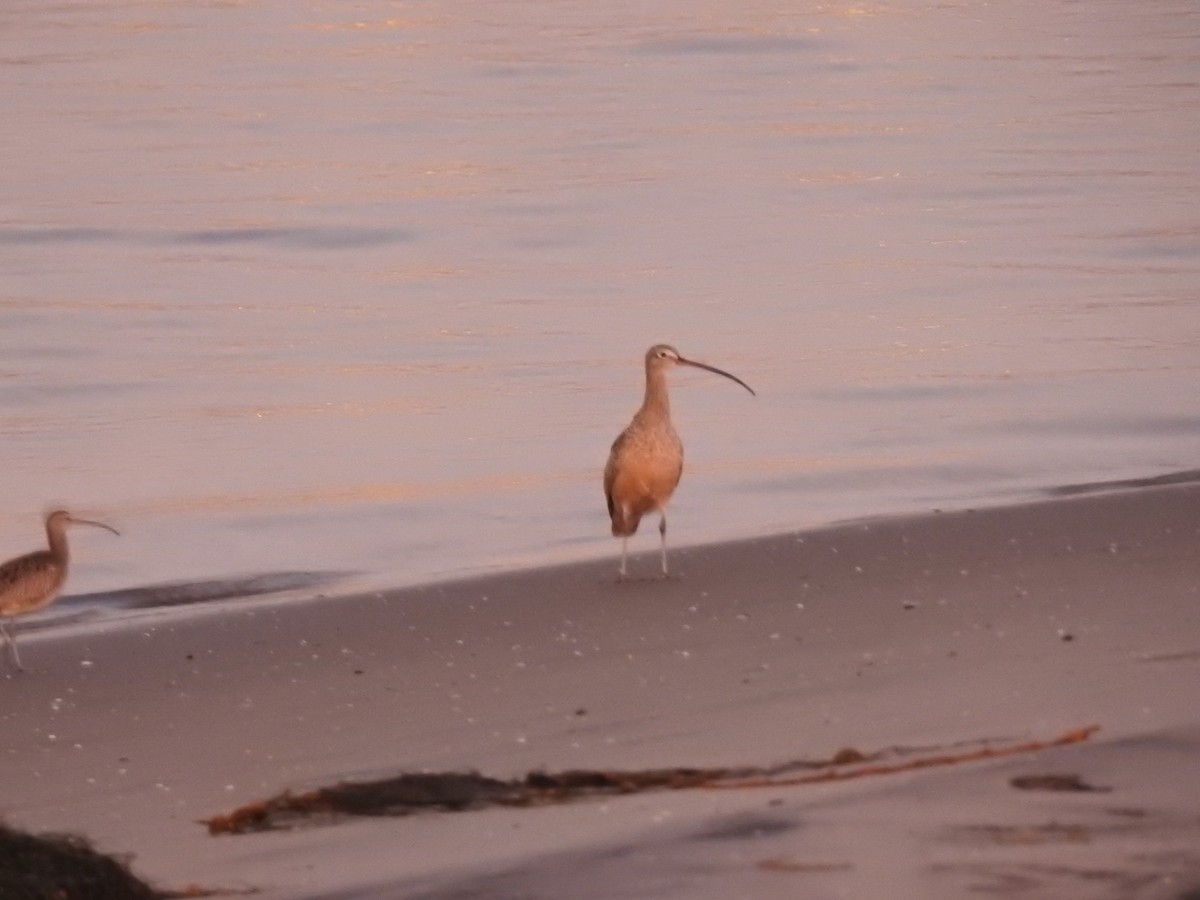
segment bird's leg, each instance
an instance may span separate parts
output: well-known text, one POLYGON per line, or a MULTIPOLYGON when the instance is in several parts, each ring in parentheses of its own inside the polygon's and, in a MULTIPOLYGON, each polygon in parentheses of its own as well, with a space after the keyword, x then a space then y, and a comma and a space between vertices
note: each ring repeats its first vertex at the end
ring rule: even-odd
POLYGON ((627 573, 626 566, 628 536, 622 536, 621 562, 619 572, 619 579, 624 579, 627 573))
POLYGON ((3 619, 0 619, 0 633, 4 638, 8 645, 11 657, 16 667, 17 671, 24 671, 20 661, 14 634, 10 630, 5 628, 3 619))
POLYGON ((662 573, 664 577, 668 576, 667 546, 666 535, 667 527, 665 513, 664 511, 661 515, 659 529, 661 537, 662 553, 662 573))

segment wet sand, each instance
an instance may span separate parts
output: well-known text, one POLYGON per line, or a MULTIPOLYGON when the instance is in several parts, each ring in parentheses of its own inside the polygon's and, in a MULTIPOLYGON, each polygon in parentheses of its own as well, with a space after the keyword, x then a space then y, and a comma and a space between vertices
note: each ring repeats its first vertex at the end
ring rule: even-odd
MULTIPOLYGON (((282 603, 260 600, 155 616, 93 632, 27 632, 21 649, 29 673, 3 679, 1 816, 15 827, 83 832, 106 851, 133 854, 133 870, 163 886, 256 887, 264 897, 550 898, 923 897, 1184 898, 1200 890, 1200 501, 1200 484, 1183 483, 1081 491, 1026 505, 849 523, 820 530, 678 550, 673 557, 681 578, 615 583, 615 558, 375 594, 282 603), (829 784, 738 790, 685 790, 591 799, 558 806, 349 820, 279 832, 213 838, 197 821, 278 792, 402 772, 470 770, 505 780, 539 768, 764 767, 791 760, 827 758, 842 748, 942 752, 988 742, 1039 740, 1094 723, 1102 729, 1086 742, 1038 753, 829 784), (1046 783, 1018 789, 1011 778, 1072 776, 1046 783)), ((654 553, 632 559, 633 575, 657 571, 654 553)))

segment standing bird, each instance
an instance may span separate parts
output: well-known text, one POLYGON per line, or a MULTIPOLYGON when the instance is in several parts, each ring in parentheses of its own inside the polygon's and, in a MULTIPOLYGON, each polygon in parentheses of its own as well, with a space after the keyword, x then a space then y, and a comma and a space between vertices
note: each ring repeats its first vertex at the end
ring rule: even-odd
MULTIPOLYGON (((119 535, 117 530, 104 523, 74 517, 65 510, 57 510, 46 514, 45 523, 49 549, 36 551, 13 559, 0 566, 0 615, 10 619, 46 607, 56 599, 68 575, 69 551, 65 532, 69 525, 76 524, 100 527, 119 535)), ((7 641, 17 669, 23 671, 14 634, 6 629, 0 619, 0 633, 7 641)))
POLYGON ((646 385, 644 401, 631 422, 613 443, 604 474, 604 488, 614 536, 622 538, 620 577, 625 578, 628 537, 635 533, 643 515, 657 509, 661 516, 659 527, 662 543, 662 570, 664 577, 668 575, 665 508, 681 477, 683 461, 683 445, 671 422, 666 372, 675 365, 692 366, 724 376, 738 383, 754 396, 754 390, 732 374, 702 363, 683 358, 675 348, 666 344, 655 344, 645 354, 646 385))

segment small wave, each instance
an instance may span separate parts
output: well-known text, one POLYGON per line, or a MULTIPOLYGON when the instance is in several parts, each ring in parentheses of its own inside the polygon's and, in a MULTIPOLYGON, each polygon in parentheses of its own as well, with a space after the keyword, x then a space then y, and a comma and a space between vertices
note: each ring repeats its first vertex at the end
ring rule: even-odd
POLYGON ((1068 496, 1109 491, 1166 486, 1200 482, 1200 469, 1194 469, 1168 473, 1156 476, 1063 485, 1048 488, 1046 492, 1053 496, 1068 496))
POLYGON ((350 577, 356 573, 337 571, 312 572, 300 571, 286 571, 212 580, 164 583, 109 591, 64 596, 47 611, 20 624, 23 632, 34 632, 83 623, 129 612, 182 607, 211 602, 244 600, 278 593, 322 588, 350 577))
POLYGON ((634 52, 643 55, 662 55, 763 54, 786 53, 814 49, 819 43, 810 37, 795 37, 782 35, 730 34, 726 35, 712 35, 648 42, 637 45, 634 52))
POLYGON ((139 230, 126 230, 106 228, 64 227, 32 228, 0 228, 0 244, 27 245, 106 242, 144 244, 197 244, 217 246, 265 243, 302 249, 335 250, 382 246, 415 240, 415 233, 411 230, 395 227, 334 226, 330 227, 268 227, 216 228, 162 233, 139 230))
POLYGON ((178 243, 195 243, 211 245, 223 245, 253 243, 271 243, 308 249, 350 249, 384 245, 412 240, 414 234, 403 229, 393 228, 334 227, 304 228, 300 227, 255 227, 247 228, 208 229, 176 233, 171 240, 178 243))

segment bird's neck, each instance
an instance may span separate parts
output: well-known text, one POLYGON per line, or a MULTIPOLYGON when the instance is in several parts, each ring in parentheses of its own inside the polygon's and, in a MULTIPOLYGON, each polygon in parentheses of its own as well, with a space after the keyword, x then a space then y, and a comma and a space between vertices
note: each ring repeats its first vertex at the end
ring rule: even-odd
POLYGON ((670 410, 666 373, 663 369, 648 369, 646 375, 646 384, 644 400, 638 415, 644 417, 659 417, 669 420, 670 410))
POLYGON ((64 528, 48 527, 47 533, 50 552, 55 559, 64 565, 67 563, 69 555, 68 545, 64 528))

